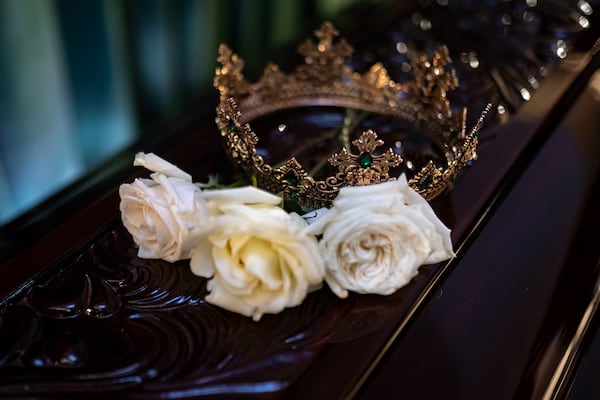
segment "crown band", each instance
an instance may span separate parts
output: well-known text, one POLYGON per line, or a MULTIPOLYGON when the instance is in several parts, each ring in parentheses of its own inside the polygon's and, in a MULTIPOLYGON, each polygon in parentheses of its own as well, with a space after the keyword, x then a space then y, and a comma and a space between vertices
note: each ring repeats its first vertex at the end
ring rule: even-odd
POLYGON ((410 179, 409 185, 429 201, 450 187, 459 171, 476 158, 477 136, 491 105, 487 106, 472 129, 467 134, 465 124, 466 108, 454 115, 445 94, 459 86, 454 70, 445 67, 450 61, 447 48, 443 46, 437 49, 431 58, 421 54, 411 61, 414 80, 401 83, 394 82, 380 62, 362 74, 354 71, 344 62, 354 51, 343 38, 335 40, 339 33, 328 22, 315 32, 318 42, 306 41, 299 46, 299 53, 304 56, 304 63, 287 75, 275 65, 269 63, 260 79, 254 84, 247 82, 242 74, 243 60, 223 44, 219 48, 221 68, 217 68, 214 83, 220 94, 216 122, 223 139, 228 156, 249 176, 255 177, 260 187, 311 208, 329 206, 342 186, 377 183, 396 178, 389 176, 389 168, 399 166, 404 160, 391 149, 378 155, 377 150, 383 143, 374 131, 366 131, 353 143, 359 151, 356 155, 345 148, 329 157, 330 164, 338 168, 337 173, 322 180, 314 180, 294 157, 277 167, 269 166, 255 150, 259 140, 249 123, 257 118, 281 110, 306 106, 333 106, 361 110, 405 121, 424 131, 444 153, 446 165, 440 166, 430 161, 410 179))

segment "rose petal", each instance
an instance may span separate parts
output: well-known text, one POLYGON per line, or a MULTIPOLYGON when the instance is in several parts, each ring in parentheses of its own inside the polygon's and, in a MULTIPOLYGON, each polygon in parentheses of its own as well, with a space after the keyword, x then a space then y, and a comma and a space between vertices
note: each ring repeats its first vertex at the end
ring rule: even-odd
POLYGON ((153 153, 145 153, 141 152, 136 154, 133 165, 138 166, 142 166, 149 170, 157 173, 161 173, 167 176, 182 179, 191 182, 193 177, 176 166, 158 156, 153 153))
POLYGON ((256 308, 248 303, 241 301, 239 295, 231 293, 227 290, 228 286, 219 283, 220 277, 215 277, 207 283, 207 289, 211 292, 205 297, 205 301, 225 309, 231 311, 247 316, 253 316, 256 320, 260 319, 260 314, 256 312, 256 308))
POLYGON ((223 203, 254 204, 275 205, 281 203, 282 199, 278 196, 251 186, 237 188, 227 189, 206 190, 204 193, 207 200, 222 204, 223 203))
POLYGON ((257 282, 256 278, 249 274, 246 270, 244 266, 237 257, 233 257, 227 248, 217 247, 213 247, 212 251, 216 272, 215 276, 221 276, 226 282, 231 291, 239 295, 250 293, 253 289, 257 282))
POLYGON ((211 278, 215 272, 214 260, 212 256, 212 248, 210 242, 206 239, 202 239, 197 241, 196 245, 191 253, 190 266, 193 274, 206 278, 211 278))
POLYGON ((246 244, 240 252, 240 257, 246 270, 251 274, 257 277, 260 282, 269 290, 275 290, 282 287, 282 272, 279 266, 279 259, 277 255, 270 244, 261 239, 251 238, 246 244))

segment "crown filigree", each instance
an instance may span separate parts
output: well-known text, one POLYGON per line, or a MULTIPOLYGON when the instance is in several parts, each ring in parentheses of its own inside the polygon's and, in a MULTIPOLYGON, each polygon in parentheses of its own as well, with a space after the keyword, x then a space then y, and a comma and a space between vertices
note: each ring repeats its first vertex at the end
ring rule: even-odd
POLYGON ((466 108, 454 114, 445 94, 459 86, 454 70, 447 67, 450 60, 447 48, 441 45, 431 56, 419 55, 412 58, 411 69, 414 77, 412 81, 399 83, 392 80, 382 64, 377 63, 364 73, 355 72, 345 63, 354 50, 327 21, 315 32, 318 42, 307 40, 298 47, 305 61, 289 73, 282 72, 277 65, 269 64, 256 84, 246 81, 243 75, 243 60, 225 45, 220 45, 218 61, 222 66, 215 71, 214 86, 219 90, 220 98, 216 121, 229 156, 250 176, 255 177, 260 187, 312 208, 328 206, 342 186, 372 184, 396 178, 389 176, 389 169, 400 165, 404 160, 391 149, 379 154, 377 148, 384 144, 371 129, 352 142, 357 149, 356 155, 345 148, 330 157, 328 162, 339 170, 323 180, 314 180, 296 159, 292 158, 275 167, 268 165, 255 149, 259 138, 248 123, 259 117, 281 110, 306 106, 332 106, 365 111, 404 121, 418 128, 444 153, 445 165, 437 165, 431 160, 409 180, 409 185, 430 201, 449 187, 459 171, 476 158, 477 136, 490 105, 484 111, 472 129, 467 134, 465 124, 466 108))

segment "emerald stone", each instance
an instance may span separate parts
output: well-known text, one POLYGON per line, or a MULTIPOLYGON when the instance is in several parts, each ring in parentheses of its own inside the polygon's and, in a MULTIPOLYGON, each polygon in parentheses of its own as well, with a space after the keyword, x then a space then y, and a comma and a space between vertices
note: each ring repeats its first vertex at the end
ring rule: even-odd
POLYGON ((289 184, 293 186, 296 186, 299 182, 299 180, 297 176, 294 171, 290 171, 286 173, 284 177, 289 184))
POLYGON ((230 120, 229 123, 229 131, 232 133, 236 133, 238 130, 237 126, 235 125, 234 121, 230 120))
POLYGON ((425 189, 432 185, 433 179, 431 175, 429 175, 419 183, 419 187, 422 189, 425 189))
POLYGON ((297 192, 290 192, 290 194, 289 195, 292 200, 295 200, 298 196, 297 192))
POLYGON ((362 167, 365 168, 370 167, 373 161, 373 159, 370 153, 366 152, 363 152, 357 159, 358 164, 362 167))

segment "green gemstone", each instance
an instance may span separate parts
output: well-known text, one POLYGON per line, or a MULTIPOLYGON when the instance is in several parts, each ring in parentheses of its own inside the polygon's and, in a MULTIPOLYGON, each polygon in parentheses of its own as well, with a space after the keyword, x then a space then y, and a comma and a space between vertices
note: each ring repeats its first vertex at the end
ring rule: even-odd
POLYGON ((363 152, 357 159, 358 164, 362 167, 365 168, 370 167, 373 161, 373 159, 370 153, 366 152, 363 152))
POLYGON ((289 195, 292 200, 295 200, 298 196, 297 192, 290 192, 290 194, 289 195))
POLYGON ((433 183, 433 179, 432 176, 427 176, 426 178, 420 181, 419 186, 421 189, 425 189, 429 187, 433 183))
POLYGON ((235 125, 234 121, 230 120, 229 123, 229 131, 232 133, 236 133, 238 130, 237 126, 235 125))
POLYGON ((284 177, 289 184, 293 186, 296 186, 299 182, 299 180, 297 176, 294 171, 290 171, 286 173, 284 177))

